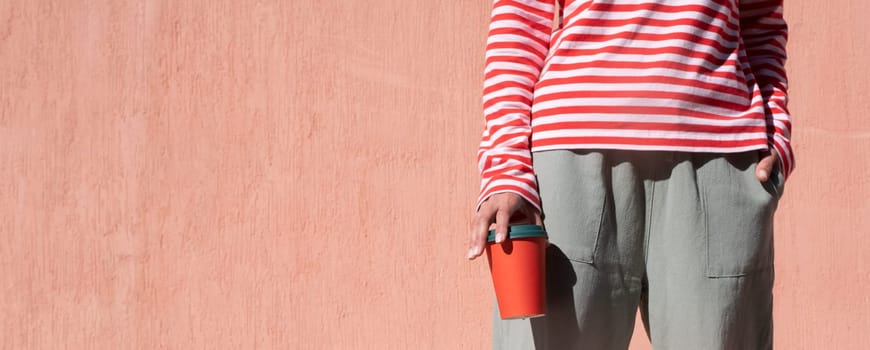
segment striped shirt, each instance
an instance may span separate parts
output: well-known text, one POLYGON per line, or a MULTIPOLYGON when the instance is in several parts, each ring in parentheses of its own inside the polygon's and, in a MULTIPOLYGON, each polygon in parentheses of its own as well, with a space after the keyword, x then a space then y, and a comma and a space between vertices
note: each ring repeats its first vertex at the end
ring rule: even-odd
POLYGON ((531 158, 531 152, 560 149, 616 149, 727 153, 771 149, 780 157, 781 170, 786 178, 795 166, 790 143, 791 120, 787 108, 785 63, 787 27, 783 17, 782 0, 558 0, 558 11, 554 0, 494 0, 487 43, 483 100, 485 126, 478 154, 482 182, 478 206, 494 193, 514 192, 541 209, 531 158))

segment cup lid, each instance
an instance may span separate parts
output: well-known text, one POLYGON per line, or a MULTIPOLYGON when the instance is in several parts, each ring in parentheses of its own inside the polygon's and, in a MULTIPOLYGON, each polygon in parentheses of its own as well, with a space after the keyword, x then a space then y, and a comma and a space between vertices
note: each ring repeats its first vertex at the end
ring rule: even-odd
MULTIPOLYGON (((527 225, 513 225, 509 226, 508 231, 508 239, 520 238, 547 237, 547 233, 541 225, 525 224, 527 225)), ((489 234, 487 238, 487 242, 495 242, 495 230, 489 230, 489 234)))

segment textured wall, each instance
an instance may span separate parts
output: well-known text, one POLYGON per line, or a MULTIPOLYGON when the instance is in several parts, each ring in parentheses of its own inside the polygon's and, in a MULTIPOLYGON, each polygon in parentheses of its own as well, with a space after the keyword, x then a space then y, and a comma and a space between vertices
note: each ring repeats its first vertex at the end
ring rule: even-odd
MULTIPOLYGON (((482 349, 488 347, 491 294, 485 262, 465 262, 466 226, 477 189, 474 155, 482 120, 479 102, 488 1, 228 1, 105 1, 8 0, 0 2, 0 349, 218 349, 223 348, 380 349, 482 349)), ((863 18, 870 8, 864 0, 787 1, 792 34, 790 69, 798 169, 790 183, 777 222, 776 342, 781 349, 858 349, 870 326, 870 177, 870 123, 868 24, 863 18)))

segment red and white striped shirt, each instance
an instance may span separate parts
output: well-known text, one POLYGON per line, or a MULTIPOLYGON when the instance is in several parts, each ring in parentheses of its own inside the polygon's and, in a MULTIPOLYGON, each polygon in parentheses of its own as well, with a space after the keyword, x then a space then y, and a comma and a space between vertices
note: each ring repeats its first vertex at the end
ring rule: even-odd
POLYGON ((782 14, 782 0, 559 0, 561 25, 552 31, 556 0, 494 0, 487 44, 483 104, 486 124, 478 154, 482 183, 478 205, 494 193, 516 192, 540 209, 540 202, 531 162, 531 152, 559 149, 615 149, 729 153, 772 148, 780 157, 783 174, 787 177, 795 166, 789 139, 791 122, 787 107, 785 63, 787 27, 782 14))

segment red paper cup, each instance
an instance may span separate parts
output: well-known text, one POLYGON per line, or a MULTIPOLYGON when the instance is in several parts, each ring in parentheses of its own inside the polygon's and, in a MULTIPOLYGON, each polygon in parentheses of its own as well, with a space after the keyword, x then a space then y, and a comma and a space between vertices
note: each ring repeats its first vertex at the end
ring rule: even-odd
POLYGON ((509 228, 508 239, 501 243, 495 243, 494 230, 490 231, 486 250, 501 318, 506 319, 529 318, 542 316, 546 314, 545 261, 545 253, 548 242, 546 233, 540 225, 514 225, 509 228))

